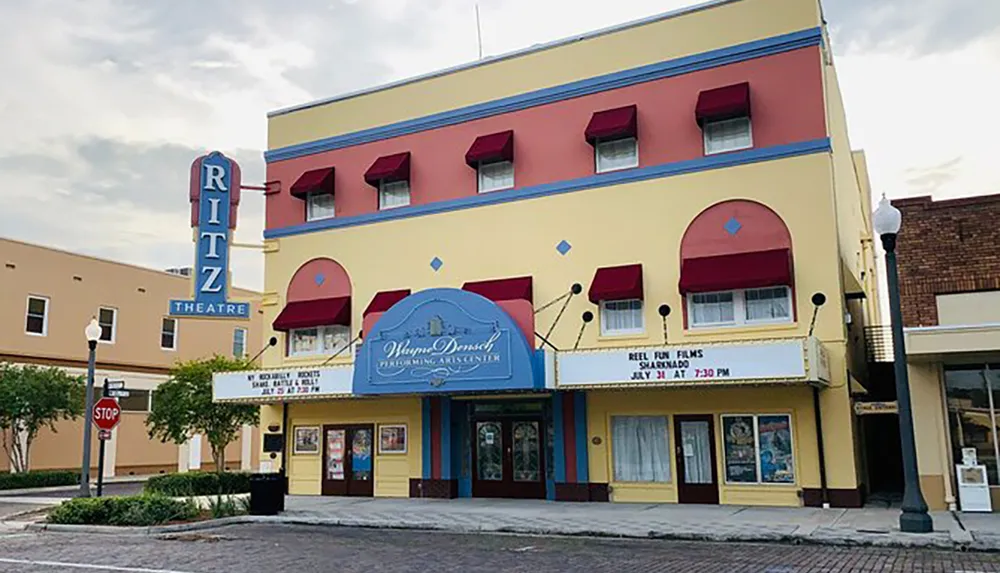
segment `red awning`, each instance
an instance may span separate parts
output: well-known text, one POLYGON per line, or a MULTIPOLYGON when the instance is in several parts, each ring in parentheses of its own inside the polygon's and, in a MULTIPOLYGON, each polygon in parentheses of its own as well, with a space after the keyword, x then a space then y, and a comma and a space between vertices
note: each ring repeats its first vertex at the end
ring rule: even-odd
POLYGON ((722 291, 743 288, 754 288, 792 284, 792 268, 790 252, 787 248, 771 250, 686 259, 682 260, 681 277, 679 286, 681 293, 722 291))
POLYGON ((479 163, 502 161, 513 161, 514 153, 514 132, 511 130, 477 137, 465 155, 466 163, 475 169, 479 163))
POLYGON ((696 106, 695 114, 698 125, 703 125, 704 121, 731 119, 737 117, 749 117, 751 113, 750 100, 750 86, 748 82, 741 83, 700 92, 696 106))
POLYGON ((621 139, 631 137, 637 137, 637 106, 633 104, 629 106, 602 111, 594 113, 585 131, 585 137, 588 142, 593 145, 599 140, 621 139))
POLYGON ((472 282, 467 282, 463 285, 462 289, 480 295, 495 302, 522 299, 533 303, 533 282, 531 276, 472 282))
POLYGON ((599 268, 596 272, 588 293, 588 299, 597 305, 600 301, 606 301, 636 299, 643 299, 643 288, 642 267, 641 263, 623 266, 599 268))
POLYGON ((308 171, 301 175, 290 188, 290 195, 304 200, 309 193, 324 194, 333 194, 334 190, 334 172, 335 170, 333 166, 308 171))
POLYGON ((398 302, 411 294, 411 289, 401 289, 403 290, 383 291, 378 292, 372 299, 364 311, 362 316, 366 316, 372 313, 377 313, 386 311, 398 302))
POLYGON ((273 329, 277 331, 287 331, 293 329, 332 325, 350 326, 351 312, 350 297, 338 297, 301 301, 289 302, 280 313, 273 323, 273 329))
POLYGON ((378 187, 381 180, 392 181, 408 180, 410 175, 410 152, 404 152, 402 153, 380 157, 369 167, 364 176, 366 182, 370 185, 378 187))

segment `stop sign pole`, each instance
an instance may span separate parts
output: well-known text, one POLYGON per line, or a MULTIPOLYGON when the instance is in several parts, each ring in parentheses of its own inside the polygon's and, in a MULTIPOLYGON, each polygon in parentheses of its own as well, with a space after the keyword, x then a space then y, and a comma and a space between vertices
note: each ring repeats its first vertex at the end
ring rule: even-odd
POLYGON ((103 385, 102 398, 95 404, 91 413, 94 423, 99 429, 99 438, 100 444, 97 483, 97 497, 102 497, 106 442, 110 437, 111 430, 120 423, 120 408, 115 400, 109 397, 109 382, 106 377, 103 385))

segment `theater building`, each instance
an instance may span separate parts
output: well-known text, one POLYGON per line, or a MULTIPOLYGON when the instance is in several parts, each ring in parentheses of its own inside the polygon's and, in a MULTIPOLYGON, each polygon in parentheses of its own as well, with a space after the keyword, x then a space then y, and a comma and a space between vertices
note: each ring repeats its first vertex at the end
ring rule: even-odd
POLYGON ((859 506, 864 492, 849 388, 865 381, 864 341, 850 334, 875 313, 869 191, 863 153, 852 152, 820 6, 815 0, 737 0, 710 3, 351 94, 275 111, 268 116, 264 334, 279 342, 262 356, 262 371, 216 376, 215 400, 261 403, 262 471, 285 471, 291 494, 402 497, 508 497, 590 501, 859 506))

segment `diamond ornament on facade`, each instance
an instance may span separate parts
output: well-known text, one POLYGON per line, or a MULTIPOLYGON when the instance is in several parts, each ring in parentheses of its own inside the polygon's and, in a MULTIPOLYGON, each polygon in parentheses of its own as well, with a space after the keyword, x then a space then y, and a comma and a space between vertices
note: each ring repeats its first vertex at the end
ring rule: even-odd
POLYGON ((322 286, 325 281, 325 276, 321 273, 317 273, 314 278, 314 282, 315 282, 317 286, 322 286))
POLYGON ((434 257, 430 263, 431 268, 436 272, 437 271, 443 266, 443 262, 440 258, 436 257, 434 257))
POLYGON ((734 217, 732 217, 725 223, 724 228, 730 235, 735 235, 742 228, 742 224, 734 217))
POLYGON ((563 240, 556 246, 556 250, 562 255, 566 255, 571 249, 572 245, 565 240, 563 240))

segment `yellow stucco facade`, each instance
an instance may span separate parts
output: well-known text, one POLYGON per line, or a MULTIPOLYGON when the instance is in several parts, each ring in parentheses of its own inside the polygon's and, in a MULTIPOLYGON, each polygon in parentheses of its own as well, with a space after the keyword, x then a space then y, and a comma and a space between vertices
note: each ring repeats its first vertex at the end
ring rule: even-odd
MULTIPOLYGON (((270 328, 291 304, 292 281, 303 266, 321 256, 335 260, 349 278, 351 339, 359 335, 368 303, 380 292, 406 288, 417 294, 432 289, 460 289, 465 282, 531 276, 535 331, 545 335, 529 341, 533 352, 558 355, 567 349, 684 348, 816 337, 828 358, 829 377, 818 388, 819 431, 812 387, 802 378, 765 384, 692 384, 683 388, 560 389, 559 370, 546 371, 545 385, 529 395, 543 401, 555 442, 556 490, 561 478, 572 486, 602 485, 613 502, 677 502, 679 467, 671 455, 669 479, 651 483, 615 480, 612 422, 614 416, 656 416, 668 419, 693 414, 711 416, 719 503, 794 506, 815 500, 824 484, 834 504, 860 503, 863 487, 850 389, 859 347, 851 341, 845 315, 857 316, 856 328, 878 313, 869 211, 870 191, 864 154, 850 150, 843 107, 826 46, 813 66, 822 70, 823 133, 814 151, 797 151, 627 180, 621 179, 572 190, 394 217, 377 214, 324 228, 269 229, 265 243, 264 339, 276 335, 282 343, 261 357, 266 370, 297 374, 310 369, 359 368, 354 354, 294 356, 288 350, 288 329, 270 328), (682 279, 682 239, 699 214, 731 200, 752 203, 773 212, 787 228, 794 267, 791 318, 771 324, 694 328, 678 285, 682 279), (794 478, 789 483, 730 483, 726 477, 723 415, 788 415, 794 478), (544 303, 561 300, 575 283, 587 288, 599 268, 633 263, 642 263, 642 330, 625 335, 601 335, 602 314, 586 296, 570 296, 566 305, 544 303), (821 479, 818 433, 824 435, 825 480, 821 479), (589 326, 578 318, 591 311, 597 315, 589 326), (825 294, 825 305, 813 307, 816 293, 825 294), (555 248, 568 241, 572 252, 555 248), (663 318, 660 305, 674 309, 663 318)), ((682 57, 699 56, 740 44, 821 28, 819 4, 811 0, 738 0, 648 21, 354 95, 273 113, 269 119, 269 152, 309 155, 293 148, 547 88, 682 57)), ((284 451, 261 451, 261 464, 287 472, 291 494, 322 494, 328 454, 323 447, 308 454, 288 454, 295 428, 370 424, 377 431, 384 424, 406 424, 408 448, 406 454, 373 452, 374 496, 413 496, 416 488, 454 487, 431 482, 455 480, 446 467, 467 454, 461 433, 483 427, 477 405, 518 402, 503 394, 445 396, 439 407, 433 393, 360 397, 347 388, 335 399, 322 396, 288 399, 246 395, 262 404, 261 429, 284 436, 284 451)))

